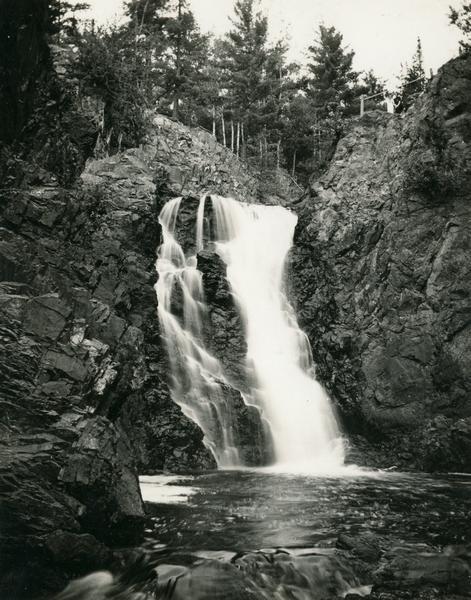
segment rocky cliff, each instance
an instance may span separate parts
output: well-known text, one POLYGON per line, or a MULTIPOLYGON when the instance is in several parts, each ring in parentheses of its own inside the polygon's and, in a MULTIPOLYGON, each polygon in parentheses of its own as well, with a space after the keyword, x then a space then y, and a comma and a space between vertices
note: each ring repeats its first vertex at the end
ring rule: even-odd
MULTIPOLYGON (((170 197, 211 192, 259 202, 291 205, 300 215, 289 267, 290 293, 302 326, 309 335, 320 381, 329 389, 353 444, 352 459, 385 467, 471 470, 470 351, 471 347, 469 170, 471 162, 471 62, 463 57, 446 65, 417 105, 402 118, 373 112, 358 120, 340 143, 328 173, 313 184, 301 203, 287 176, 258 175, 201 130, 190 130, 159 116, 143 147, 89 162, 78 186, 65 190, 46 172, 34 169, 21 189, 2 190, 0 200, 0 396, 1 512, 0 553, 2 560, 0 596, 28 599, 45 589, 59 588, 68 577, 124 560, 110 549, 135 543, 146 520, 136 474, 157 470, 181 471, 215 467, 201 432, 171 400, 168 387, 168 369, 156 315, 154 256, 160 240, 159 210, 170 197)), ((198 256, 215 336, 208 332, 208 343, 220 357, 227 373, 243 387, 240 367, 245 344, 218 256, 206 251, 198 256)), ((267 459, 253 454, 253 414, 240 414, 242 442, 252 463, 267 459)))
POLYGON ((346 430, 353 435, 355 449, 373 446, 378 454, 352 452, 352 459, 388 466, 434 470, 471 470, 471 299, 471 198, 470 194, 471 150, 471 60, 463 56, 445 65, 417 103, 404 116, 370 113, 355 121, 347 135, 341 140, 327 174, 311 184, 310 191, 298 208, 299 218, 290 265, 291 293, 301 324, 309 335, 319 376, 335 400, 346 430))
MULTIPOLYGON (((210 133, 189 129, 159 116, 145 146, 88 163, 80 183, 72 189, 63 189, 48 172, 32 168, 22 188, 2 190, 0 204, 0 402, 2 418, 0 429, 0 492, 2 500, 0 516, 1 597, 30 599, 45 589, 60 588, 66 579, 122 559, 108 548, 132 544, 140 538, 145 516, 136 473, 160 470, 180 471, 215 467, 214 459, 203 443, 203 434, 171 400, 168 387, 168 370, 156 313, 154 257, 161 238, 158 215, 164 202, 175 195, 211 192, 284 204, 291 195, 289 180, 279 177, 266 187, 258 175, 242 165, 230 151, 215 144, 210 133)), ((207 257, 207 268, 220 281, 221 272, 211 267, 215 255, 207 257)), ((222 318, 215 306, 214 319, 222 318)), ((241 422, 250 417, 241 413, 241 422)))

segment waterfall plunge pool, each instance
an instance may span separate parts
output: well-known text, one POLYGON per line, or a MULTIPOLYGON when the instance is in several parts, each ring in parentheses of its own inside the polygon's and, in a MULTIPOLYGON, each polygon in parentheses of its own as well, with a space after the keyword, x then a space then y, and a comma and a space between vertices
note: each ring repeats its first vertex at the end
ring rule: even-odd
POLYGON ((308 339, 300 329, 284 288, 284 264, 292 242, 296 216, 282 207, 247 204, 213 195, 201 197, 198 204, 178 197, 165 204, 159 217, 163 234, 156 265, 160 277, 156 286, 159 318, 170 362, 172 398, 200 428, 221 470, 182 477, 142 477, 141 486, 151 519, 144 547, 157 563, 158 597, 168 600, 322 600, 370 596, 376 600, 460 600, 471 595, 471 527, 468 516, 471 506, 471 480, 464 476, 433 476, 362 471, 354 467, 345 467, 343 441, 330 400, 317 379, 308 339), (198 268, 199 252, 210 249, 226 264, 225 277, 238 310, 246 342, 245 371, 246 387, 227 375, 220 357, 212 348, 203 274, 198 268), (233 384, 247 406, 257 407, 260 423, 269 427, 256 436, 265 452, 273 446, 271 459, 245 463, 231 395, 227 393, 233 384), (236 470, 241 464, 275 464, 272 468, 236 470))
POLYGON ((151 518, 145 545, 146 549, 158 562, 159 585, 173 590, 169 598, 276 598, 281 600, 344 597, 348 594, 369 595, 373 584, 395 590, 427 590, 431 586, 446 595, 419 596, 425 598, 449 598, 450 589, 459 594, 461 585, 471 592, 461 549, 471 542, 471 478, 465 475, 436 476, 378 472, 335 477, 243 470, 231 470, 176 477, 159 476, 141 478, 141 487, 151 518))

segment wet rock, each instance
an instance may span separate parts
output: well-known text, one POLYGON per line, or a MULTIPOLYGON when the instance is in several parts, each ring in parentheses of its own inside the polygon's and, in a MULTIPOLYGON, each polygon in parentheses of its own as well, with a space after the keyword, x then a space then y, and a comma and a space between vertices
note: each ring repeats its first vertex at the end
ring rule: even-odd
MULTIPOLYGON (((292 554, 286 551, 277 550, 272 552, 250 552, 234 558, 232 562, 255 583, 260 593, 268 595, 276 592, 283 596, 305 597, 319 600, 343 596, 356 588, 361 589, 359 581, 349 565, 338 557, 328 552, 305 552, 298 555, 292 554)), ((361 594, 367 593, 366 589, 362 589, 361 594)))
POLYGON ((71 310, 59 296, 58 294, 50 294, 31 299, 27 304, 25 308, 24 325, 26 331, 40 337, 45 337, 54 340, 56 340, 62 332, 65 326, 67 318, 70 314, 71 310))
POLYGON ((471 470, 470 453, 464 460, 455 448, 467 449, 470 440, 464 422, 470 415, 469 394, 470 297, 471 215, 466 179, 471 171, 471 150, 467 128, 471 119, 468 102, 460 102, 457 119, 447 117, 452 104, 450 88, 461 98, 471 81, 471 61, 463 56, 443 66, 427 92, 404 117, 372 112, 354 121, 346 136, 339 143, 329 170, 317 181, 311 182, 309 195, 296 207, 299 218, 289 265, 291 296, 301 324, 311 342, 317 375, 332 395, 348 433, 364 435, 379 450, 383 467, 471 470), (453 164, 460 165, 461 188, 434 199, 427 196, 427 190, 413 191, 405 185, 418 148, 432 148, 436 136, 441 136, 443 147, 453 164), (449 429, 460 421, 461 432, 448 436, 434 424, 437 417, 446 417, 449 429))
POLYGON ((247 345, 241 315, 226 277, 226 265, 217 253, 205 250, 199 253, 197 259, 197 265, 203 276, 203 287, 208 308, 211 326, 205 333, 207 347, 211 349, 212 354, 218 357, 224 368, 225 373, 233 384, 242 389, 247 389, 246 357, 247 345))
POLYGON ((98 569, 110 564, 112 559, 112 554, 107 547, 90 534, 77 534, 59 530, 54 532, 46 538, 46 548, 51 554, 52 560, 59 564, 64 563, 68 569, 78 569, 83 572, 91 570, 98 569))
POLYGON ((361 559, 367 562, 375 563, 380 559, 382 552, 380 540, 373 534, 350 535, 346 534, 340 534, 336 543, 337 548, 348 550, 361 559))
POLYGON ((160 582, 159 586, 170 591, 169 597, 173 600, 186 600, 190 597, 194 600, 207 600, 211 599, 218 600, 256 600, 259 596, 253 583, 233 565, 221 562, 207 560, 198 562, 189 569, 184 570, 173 577, 171 572, 160 582))
POLYGON ((451 554, 435 552, 425 549, 421 552, 414 550, 397 548, 391 551, 387 561, 374 575, 375 581, 374 592, 391 589, 403 590, 421 589, 427 587, 458 594, 469 595, 471 591, 471 567, 466 561, 459 557, 451 554))
POLYGON ((132 460, 132 449, 124 432, 104 417, 95 417, 87 422, 79 438, 72 448, 72 454, 62 470, 59 477, 87 509, 83 517, 88 529, 98 533, 101 539, 112 541, 127 539, 132 535, 138 540, 144 524, 144 515, 142 499, 135 467, 132 460), (113 523, 113 528, 109 531, 109 523, 113 523))

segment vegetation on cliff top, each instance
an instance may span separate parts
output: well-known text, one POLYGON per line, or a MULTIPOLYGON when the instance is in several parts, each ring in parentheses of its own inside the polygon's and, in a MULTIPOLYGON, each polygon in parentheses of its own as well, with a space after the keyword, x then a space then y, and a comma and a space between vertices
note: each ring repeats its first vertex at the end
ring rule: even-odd
MULTIPOLYGON (((385 86, 372 72, 358 73, 352 67, 354 51, 345 47, 342 34, 334 28, 321 25, 309 49, 307 67, 290 63, 287 58, 288 45, 283 41, 269 42, 267 16, 260 12, 257 0, 235 0, 235 16, 230 31, 219 40, 202 33, 186 0, 129 0, 126 4, 126 21, 107 28, 98 27, 80 16, 87 4, 42 0, 35 2, 5 0, 2 5, 0 74, 4 83, 0 95, 0 104, 5 118, 0 126, 0 141, 9 148, 2 162, 2 174, 10 177, 13 170, 11 160, 13 155, 34 163, 56 175, 63 184, 71 183, 82 168, 85 160, 97 147, 109 152, 137 145, 145 139, 150 111, 157 110, 190 125, 198 125, 209 130, 238 156, 262 169, 285 167, 302 180, 326 167, 347 120, 360 112, 360 96, 374 97, 365 101, 365 109, 384 108, 385 86), (98 123, 93 123, 83 107, 91 97, 103 103, 103 110, 98 123)), ((397 106, 406 108, 424 88, 425 79, 420 44, 410 66, 406 66, 396 98, 397 106)), ((450 17, 466 31, 466 17, 457 12, 450 17)))

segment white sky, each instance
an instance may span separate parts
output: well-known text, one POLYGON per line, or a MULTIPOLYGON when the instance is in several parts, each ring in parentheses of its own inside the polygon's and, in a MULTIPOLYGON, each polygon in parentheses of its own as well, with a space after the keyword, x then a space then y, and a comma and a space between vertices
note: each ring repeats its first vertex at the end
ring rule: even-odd
MULTIPOLYGON (((400 64, 409 61, 415 51, 417 36, 421 36, 426 70, 431 68, 435 71, 446 61, 457 54, 459 31, 448 24, 449 5, 461 6, 460 0, 289 0, 261 0, 261 5, 268 14, 272 40, 284 35, 288 38, 291 49, 289 59, 304 62, 306 48, 312 43, 319 24, 333 25, 344 34, 344 43, 356 52, 354 67, 359 70, 373 69, 377 75, 386 79, 394 86, 400 70, 400 64)), ((233 13, 233 0, 188 0, 202 30, 220 35, 230 28, 229 18, 233 13)), ((122 16, 122 0, 87 0, 92 7, 88 16, 92 16, 101 24, 122 16)))

